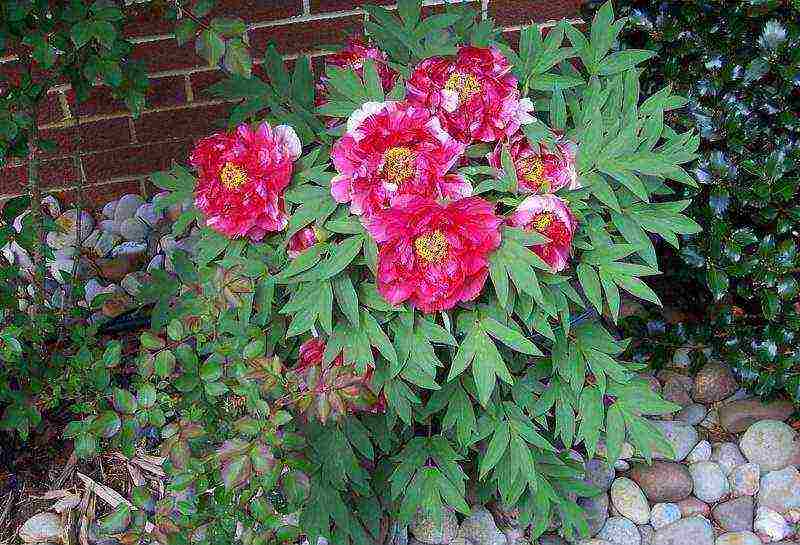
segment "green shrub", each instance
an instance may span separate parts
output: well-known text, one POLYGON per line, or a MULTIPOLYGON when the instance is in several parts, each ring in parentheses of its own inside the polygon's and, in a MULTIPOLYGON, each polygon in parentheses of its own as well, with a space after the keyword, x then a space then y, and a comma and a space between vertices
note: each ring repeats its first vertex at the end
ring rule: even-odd
POLYGON ((695 297, 694 306, 708 308, 698 322, 671 329, 679 337, 693 331, 684 343, 711 349, 708 354, 728 361, 757 393, 767 395, 784 390, 800 402, 800 320, 798 230, 800 219, 800 30, 798 6, 774 0, 704 0, 648 2, 622 0, 620 11, 634 22, 620 39, 628 47, 644 47, 660 53, 644 72, 642 87, 650 91, 668 83, 690 100, 686 109, 672 113, 669 119, 683 127, 697 127, 702 138, 700 158, 694 171, 702 185, 699 191, 678 187, 678 191, 694 199, 689 214, 703 226, 703 234, 686 237, 678 261, 666 270, 676 284, 688 286, 695 297), (695 281, 707 287, 708 293, 697 292, 695 281))
MULTIPOLYGON (((469 9, 454 9, 422 19, 420 1, 401 1, 396 13, 370 6, 366 29, 389 57, 327 66, 323 104, 316 103, 309 58, 298 59, 290 75, 273 46, 265 53, 268 81, 252 78, 246 68, 214 88, 221 97, 237 99, 227 132, 200 141, 192 158, 193 170, 180 166, 153 176, 153 182, 170 193, 157 204, 162 208, 194 198, 198 209, 187 210, 172 226, 176 234, 205 221, 195 253, 173 252, 176 276, 157 270, 139 297, 153 308, 150 330, 141 333, 135 358, 118 341, 93 349, 90 367, 109 380, 73 399, 72 411, 82 415, 64 431, 84 458, 104 449, 118 449, 128 456, 156 441, 165 457, 166 495, 160 499, 144 488, 133 491, 134 512, 122 505, 106 526, 130 520, 127 541, 145 534, 163 543, 291 542, 303 534, 314 544, 321 535, 336 544, 381 542, 392 519, 403 525, 420 512, 437 519, 445 505, 466 513, 467 484, 480 502, 498 504, 537 537, 559 518, 565 535, 586 534, 587 526, 573 496, 593 494, 569 449, 617 460, 626 439, 646 458, 672 450, 646 417, 674 411, 637 374, 645 366, 620 360, 629 342, 615 339, 598 321, 574 319, 591 308, 618 319, 621 290, 657 304, 659 299, 641 278, 659 273, 651 233, 672 242, 700 228, 681 213, 691 202, 671 199, 666 180, 696 185, 681 165, 693 160, 700 139, 693 131, 675 132, 663 119, 686 101, 665 88, 647 97, 640 96, 638 65, 653 55, 647 51, 611 51, 625 21, 615 21, 610 2, 597 11, 588 36, 564 21, 543 36, 540 27, 522 29, 518 52, 501 42, 499 32, 469 9), (359 218, 363 204, 346 205, 339 185, 354 154, 342 153, 345 139, 355 140, 365 113, 386 100, 403 100, 416 64, 434 55, 455 55, 462 44, 497 48, 490 66, 511 66, 478 82, 468 62, 435 91, 443 106, 467 114, 465 126, 441 112, 425 126, 450 146, 440 126, 479 132, 489 144, 471 141, 452 167, 478 197, 438 194, 443 202, 398 198, 386 211, 359 218), (514 110, 491 110, 474 128, 464 104, 474 96, 475 85, 498 85, 514 110), (392 269, 410 258, 419 275, 393 286, 392 269), (491 135, 497 123, 525 122, 514 134, 491 135), (529 118, 518 93, 536 103, 535 118, 529 118), (415 236, 385 240, 381 228, 415 236), (415 284, 414 305, 402 298, 410 284, 415 284), (525 187, 558 195, 524 195, 525 187), (526 219, 530 206, 549 205, 526 219), (380 77, 388 66, 396 79, 380 77), (527 145, 534 156, 517 155, 527 145)), ((398 146, 367 170, 390 192, 409 182, 408 149, 398 146)), ((462 179, 444 176, 433 159, 424 172, 463 189, 462 179)), ((247 68, 236 41, 224 64, 247 68)), ((389 140, 413 123, 407 119, 386 133, 389 140)), ((367 144, 382 150, 391 141, 373 137, 367 144)), ((215 63, 223 53, 206 47, 215 63)))

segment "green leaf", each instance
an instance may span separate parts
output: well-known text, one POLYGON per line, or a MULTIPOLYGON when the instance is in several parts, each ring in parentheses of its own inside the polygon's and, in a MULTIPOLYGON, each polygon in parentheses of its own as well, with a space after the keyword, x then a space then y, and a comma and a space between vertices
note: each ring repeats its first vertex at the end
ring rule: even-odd
POLYGON ((502 324, 493 318, 489 317, 484 317, 481 322, 482 327, 493 337, 497 339, 507 346, 518 352, 535 356, 543 356, 543 353, 529 340, 521 333, 502 324))
POLYGON ((223 66, 229 72, 246 78, 250 78, 252 74, 252 59, 248 47, 241 39, 236 38, 228 40, 227 45, 225 50, 223 66))
POLYGON ((582 288, 586 296, 598 312, 602 313, 603 309, 601 286, 598 274, 591 266, 584 263, 579 263, 576 269, 577 275, 582 288))
POLYGON ((210 29, 206 29, 201 32, 198 38, 197 46, 199 54, 205 59, 210 67, 217 67, 225 52, 225 42, 222 36, 218 33, 210 29))
POLYGON ((607 457, 609 464, 614 465, 620 456, 625 435, 624 421, 620 407, 616 403, 610 406, 606 415, 606 439, 607 457))
POLYGON ((92 22, 88 20, 84 20, 73 25, 70 31, 70 36, 77 49, 80 48, 90 41, 94 35, 92 22))
POLYGON ((353 286, 352 282, 347 274, 341 274, 333 278, 333 288, 337 303, 342 312, 354 327, 358 327, 359 323, 358 297, 353 286))
POLYGON ((599 75, 612 75, 628 69, 651 58, 655 55, 654 51, 631 49, 620 51, 609 55, 599 64, 598 69, 599 75))
POLYGON ((488 445, 485 453, 479 465, 479 478, 483 479, 488 472, 495 467, 502 457, 508 447, 510 439, 510 431, 507 422, 501 422, 496 426, 495 431, 488 445))

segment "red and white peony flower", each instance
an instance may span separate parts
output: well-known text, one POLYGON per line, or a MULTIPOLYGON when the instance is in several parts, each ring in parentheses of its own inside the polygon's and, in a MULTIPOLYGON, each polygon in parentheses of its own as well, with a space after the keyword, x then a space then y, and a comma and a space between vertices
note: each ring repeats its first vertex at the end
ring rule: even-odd
POLYGON ((298 407, 313 414, 324 424, 329 417, 336 419, 349 413, 360 412, 376 413, 385 411, 385 400, 382 395, 376 395, 371 386, 372 370, 360 375, 355 372, 354 366, 346 363, 341 352, 329 365, 324 363, 325 342, 319 338, 311 338, 300 346, 299 353, 299 361, 294 370, 300 380, 301 397, 298 407))
POLYGON ((529 112, 533 110, 533 105, 529 98, 521 99, 516 79, 511 73, 511 65, 496 47, 484 48, 465 46, 460 48, 455 57, 431 57, 417 65, 407 83, 407 100, 431 109, 442 121, 444 128, 460 141, 469 143, 475 140, 490 142, 515 133, 522 124, 531 123, 533 119, 529 112))
POLYGON ((389 207, 397 198, 413 195, 435 199, 440 198, 456 199, 471 194, 472 186, 460 176, 446 173, 465 150, 465 145, 458 142, 442 129, 439 120, 426 109, 400 102, 367 102, 348 119, 346 134, 335 143, 331 152, 333 163, 339 174, 331 181, 331 192, 337 202, 350 202, 351 213, 358 215, 369 215, 389 207))
MULTIPOLYGON (((566 140, 558 142, 554 154, 543 145, 533 146, 524 134, 520 132, 510 138, 509 143, 509 151, 516 170, 519 189, 525 192, 542 193, 553 193, 565 187, 571 189, 578 189, 577 174, 575 163, 575 144, 566 140)), ((491 167, 502 169, 501 158, 503 144, 499 141, 495 148, 488 156, 488 161, 491 167)))
POLYGON ((507 222, 512 226, 530 231, 534 230, 549 238, 549 243, 535 245, 530 248, 550 266, 553 272, 559 272, 566 267, 571 251, 572 242, 577 225, 575 218, 565 201, 553 195, 531 195, 525 199, 509 217, 507 222))
POLYGON ((288 222, 283 195, 284 190, 290 181, 294 162, 301 154, 301 142, 291 127, 283 125, 272 128, 266 123, 262 123, 255 131, 245 124, 241 125, 232 133, 218 133, 202 139, 196 145, 191 155, 190 162, 199 172, 195 204, 205 216, 207 225, 229 237, 247 237, 253 240, 260 240, 266 233, 283 230, 288 222))
POLYGON ((469 197, 443 204, 419 197, 408 197, 398 201, 391 210, 380 212, 364 220, 365 227, 378 243, 379 253, 377 279, 379 292, 393 305, 409 300, 416 308, 428 313, 451 308, 458 303, 474 299, 481 291, 488 273, 488 255, 499 246, 501 240, 499 228, 502 221, 494 212, 494 204, 477 197, 469 197))

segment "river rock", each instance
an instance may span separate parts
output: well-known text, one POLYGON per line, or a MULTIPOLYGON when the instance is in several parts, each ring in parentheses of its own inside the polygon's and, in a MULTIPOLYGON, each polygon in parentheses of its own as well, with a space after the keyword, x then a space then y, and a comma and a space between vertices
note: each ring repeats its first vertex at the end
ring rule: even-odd
POLYGON ((630 477, 639 484, 649 500, 653 502, 677 502, 686 498, 692 493, 692 480, 688 470, 685 466, 673 462, 655 461, 651 465, 643 464, 635 464, 631 470, 630 477))
POLYGON ((691 425, 699 425, 704 419, 708 411, 705 406, 697 403, 693 403, 682 408, 679 412, 675 414, 675 420, 681 421, 691 425))
POLYGON ((96 230, 84 243, 90 250, 95 257, 105 257, 109 255, 115 246, 119 243, 120 239, 118 235, 101 230, 96 230), (93 236, 96 232, 96 236, 94 239, 93 236))
POLYGON ((587 523, 589 527, 589 535, 593 537, 597 534, 604 525, 609 516, 609 499, 608 494, 604 492, 596 496, 589 498, 579 498, 577 502, 579 506, 585 511, 587 523))
POLYGON ((762 541, 779 541, 792 534, 792 529, 788 523, 781 514, 773 510, 760 506, 757 510, 754 523, 754 529, 757 534, 762 537, 762 541))
POLYGON ((577 545, 617 545, 603 539, 589 539, 587 540, 583 540, 579 541, 577 545))
POLYGON ((696 498, 692 497, 688 497, 678 503, 683 518, 699 515, 700 516, 707 517, 710 513, 710 506, 696 498))
POLYGON ((156 211, 154 205, 150 203, 144 203, 136 211, 135 217, 151 228, 155 228, 164 217, 163 211, 156 211))
POLYGON ((454 512, 451 508, 446 508, 441 514, 438 521, 421 510, 416 513, 409 526, 409 530, 416 539, 425 544, 432 545, 448 544, 455 538, 458 530, 458 522, 454 512))
POLYGON ((725 531, 734 532, 752 531, 753 527, 754 507, 754 503, 752 497, 741 497, 726 502, 720 503, 713 508, 712 513, 714 519, 725 531))
POLYGON ((489 511, 482 507, 473 507, 471 514, 461 523, 456 537, 463 537, 467 543, 472 543, 482 545, 506 545, 506 537, 497 527, 493 517, 489 511))
POLYGON ((147 249, 147 244, 142 242, 130 241, 121 244, 114 248, 112 252, 112 257, 125 256, 140 256, 146 253, 147 249))
POLYGON ((672 446, 674 458, 667 453, 655 453, 654 458, 675 461, 683 461, 699 440, 698 432, 691 426, 682 422, 670 421, 653 421, 652 424, 662 432, 668 443, 672 446))
POLYGON ((714 462, 707 461, 705 462, 698 462, 690 465, 689 470, 693 483, 693 493, 699 499, 705 502, 710 503, 718 501, 729 493, 729 485, 726 477, 719 465, 714 462))
POLYGON ((584 465, 585 471, 584 482, 603 491, 608 491, 615 476, 614 468, 609 465, 606 461, 598 459, 591 459, 584 465))
POLYGON ((64 530, 60 517, 54 513, 44 512, 33 516, 24 522, 17 533, 22 541, 28 543, 55 543, 61 541, 61 537, 64 530))
POLYGON ((688 381, 684 380, 686 377, 682 375, 673 374, 666 380, 662 389, 662 397, 667 401, 674 403, 683 407, 690 406, 693 402, 690 393, 692 386, 691 379, 688 381))
POLYGON ((751 425, 740 439, 740 450, 750 462, 759 464, 762 471, 773 471, 782 469, 789 465, 800 446, 796 439, 797 433, 789 426, 783 422, 776 420, 762 420, 751 425))
POLYGON ((650 523, 653 529, 658 529, 668 525, 680 519, 682 515, 679 506, 674 503, 658 503, 652 506, 651 511, 650 523))
POLYGON ((728 478, 731 489, 731 493, 732 497, 749 496, 755 496, 759 489, 760 471, 758 464, 747 463, 736 467, 730 474, 728 478))
POLYGON ((611 501, 614 506, 621 515, 638 524, 645 524, 649 521, 650 513, 650 509, 642 489, 632 480, 624 477, 620 477, 614 481, 611 487, 611 501))
POLYGON ((724 404, 718 409, 720 425, 731 433, 739 433, 744 431, 754 423, 763 420, 772 420, 783 421, 787 420, 794 410, 790 402, 781 400, 767 403, 756 399, 747 399, 724 404))
POLYGON ((745 532, 740 532, 726 533, 719 536, 714 545, 762 545, 761 539, 755 534, 746 530, 745 532))
POLYGON ((748 462, 747 461, 736 444, 729 442, 723 443, 715 443, 712 448, 711 460, 717 462, 727 476, 735 468, 748 462))
POLYGON ((653 540, 655 531, 650 524, 638 526, 639 532, 641 537, 642 545, 652 545, 653 540))
MULTIPOLYGON (((60 230, 48 232, 46 236, 46 243, 52 248, 56 250, 74 246, 78 232, 77 220, 78 214, 76 209, 70 209, 60 215, 54 221, 60 230)), ((80 240, 83 241, 91 234, 94 229, 95 222, 91 215, 82 209, 80 216, 81 220, 80 231, 80 240)))
POLYGON ((113 218, 116 223, 120 224, 127 219, 133 218, 136 212, 141 205, 144 204, 144 200, 139 195, 133 194, 126 194, 119 199, 115 208, 113 218))
POLYGON ((656 531, 653 540, 653 545, 714 545, 714 532, 711 524, 707 519, 700 517, 691 517, 679 520, 667 526, 656 531))
POLYGON ((706 440, 702 440, 697 444, 687 456, 686 461, 688 463, 694 463, 702 461, 709 461, 712 453, 712 448, 710 443, 706 440))
POLYGON ((102 209, 102 215, 106 218, 113 220, 116 207, 118 202, 116 199, 105 204, 102 209))
POLYGON ((730 396, 736 392, 738 388, 738 384, 729 366, 718 362, 714 362, 705 365, 694 377, 694 386, 692 392, 692 396, 694 400, 700 403, 708 404, 720 401, 730 396))
POLYGON ((143 241, 147 235, 148 230, 146 225, 136 217, 125 219, 120 225, 120 233, 125 240, 132 241, 143 241))
POLYGON ((622 517, 610 517, 607 521, 597 536, 598 538, 606 541, 614 545, 641 545, 641 537, 638 529, 635 524, 626 518, 622 517))
MULTIPOLYGON (((568 545, 568 542, 562 537, 556 534, 543 534, 539 539, 540 545, 568 545)), ((588 542, 584 540, 579 542, 580 544, 588 542)), ((596 541, 595 539, 591 541, 596 541)))
POLYGON ((788 510, 800 508, 800 473, 793 465, 784 469, 767 473, 761 477, 758 494, 758 506, 765 507, 780 512, 784 512, 788 510))

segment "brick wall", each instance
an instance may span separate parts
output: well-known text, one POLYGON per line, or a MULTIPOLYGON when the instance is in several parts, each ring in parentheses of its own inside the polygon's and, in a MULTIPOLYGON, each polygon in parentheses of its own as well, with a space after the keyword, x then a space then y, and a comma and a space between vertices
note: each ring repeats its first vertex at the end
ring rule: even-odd
MULTIPOLYGON (((173 160, 184 162, 194 140, 211 132, 226 118, 230 104, 211 98, 207 88, 224 77, 220 70, 210 68, 195 54, 193 44, 178 46, 171 32, 172 24, 150 14, 144 5, 134 16, 125 31, 136 45, 133 56, 146 64, 151 80, 144 113, 137 119, 131 118, 122 103, 113 99, 107 87, 97 86, 89 100, 80 104, 81 164, 76 164, 74 154, 77 141, 75 97, 68 85, 51 89, 39 117, 42 138, 53 139, 58 145, 58 151, 44 160, 40 170, 44 189, 71 201, 81 167, 86 176, 85 197, 88 203, 99 204, 127 192, 149 193, 146 176, 155 171, 167 169, 173 160)), ((288 63, 303 53, 319 58, 318 45, 342 42, 348 34, 361 29, 365 15, 358 6, 368 3, 382 4, 391 8, 392 0, 218 0, 215 14, 243 18, 248 24, 248 34, 254 51, 261 51, 272 40, 288 63)), ((469 2, 505 29, 511 39, 521 26, 533 22, 541 23, 575 16, 583 0, 430 0, 425 3, 433 8, 446 2, 469 2)), ((26 173, 24 164, 12 164, 0 171, 0 199, 24 192, 26 173)), ((14 58, 0 59, 0 70, 15 70, 14 58)))

